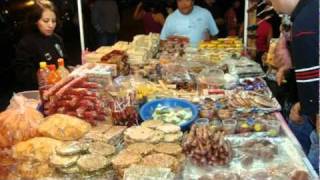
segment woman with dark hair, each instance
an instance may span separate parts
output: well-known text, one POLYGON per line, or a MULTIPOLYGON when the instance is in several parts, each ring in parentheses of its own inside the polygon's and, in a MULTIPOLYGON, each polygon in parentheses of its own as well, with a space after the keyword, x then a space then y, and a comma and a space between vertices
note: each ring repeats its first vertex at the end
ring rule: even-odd
POLYGON ((55 32, 58 22, 57 13, 56 9, 52 3, 52 2, 45 0, 37 1, 29 13, 26 18, 26 33, 20 41, 17 46, 16 51, 16 56, 14 64, 15 71, 18 91, 25 90, 33 90, 38 88, 37 78, 36 73, 39 68, 39 62, 44 60, 48 64, 57 64, 57 58, 65 58, 63 43, 62 39, 55 32))

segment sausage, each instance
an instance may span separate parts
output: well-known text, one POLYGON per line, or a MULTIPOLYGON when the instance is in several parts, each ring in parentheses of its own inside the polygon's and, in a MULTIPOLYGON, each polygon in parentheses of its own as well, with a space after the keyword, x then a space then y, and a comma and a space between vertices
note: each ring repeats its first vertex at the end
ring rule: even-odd
POLYGON ((85 107, 90 110, 93 110, 95 108, 95 104, 90 101, 90 100, 83 99, 79 101, 79 106, 81 106, 85 107))
POLYGON ((68 82, 56 92, 56 96, 58 97, 62 97, 66 91, 70 89, 76 84, 84 80, 86 78, 82 76, 83 77, 77 77, 68 82))
POLYGON ((99 84, 95 82, 83 82, 79 83, 79 85, 75 85, 74 87, 78 87, 82 88, 93 89, 101 88, 102 86, 99 84))
POLYGON ((84 117, 84 113, 87 109, 87 107, 85 106, 81 106, 76 109, 76 113, 78 117, 83 118, 84 117))
POLYGON ((59 81, 46 91, 45 91, 43 95, 43 99, 48 100, 51 95, 52 95, 64 86, 74 79, 74 77, 72 76, 67 76, 67 77, 62 79, 59 81))

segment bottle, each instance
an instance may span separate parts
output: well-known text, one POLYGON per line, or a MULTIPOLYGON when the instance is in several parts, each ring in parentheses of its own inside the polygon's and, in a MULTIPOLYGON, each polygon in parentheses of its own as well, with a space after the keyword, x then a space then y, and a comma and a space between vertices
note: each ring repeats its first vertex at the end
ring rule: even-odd
POLYGON ((40 68, 39 69, 37 73, 37 74, 39 89, 42 87, 47 85, 47 77, 49 73, 49 70, 48 70, 46 62, 40 62, 39 65, 40 68))
POLYGON ((44 91, 48 88, 48 83, 47 79, 49 74, 49 68, 48 70, 46 62, 40 62, 39 65, 40 67, 37 73, 38 85, 38 87, 40 95, 41 101, 43 96, 42 96, 44 91))
POLYGON ((48 84, 51 85, 55 84, 57 82, 61 79, 60 75, 58 74, 56 70, 56 66, 54 64, 50 64, 52 65, 49 65, 49 68, 50 72, 47 78, 48 84))
POLYGON ((61 76, 59 77, 64 78, 68 76, 69 75, 69 71, 65 68, 64 61, 64 59, 63 58, 59 58, 58 61, 58 66, 57 73, 61 76))

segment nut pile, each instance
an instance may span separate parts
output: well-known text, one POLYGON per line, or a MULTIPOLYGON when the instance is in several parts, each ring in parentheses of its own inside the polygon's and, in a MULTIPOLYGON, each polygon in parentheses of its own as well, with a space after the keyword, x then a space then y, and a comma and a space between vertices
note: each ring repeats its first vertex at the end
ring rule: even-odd
POLYGON ((189 133, 186 137, 183 143, 183 150, 185 153, 191 160, 194 163, 201 166, 206 165, 225 165, 230 162, 232 158, 232 154, 231 143, 227 140, 224 139, 224 132, 217 132, 213 133, 213 132, 209 130, 209 126, 205 125, 193 125, 189 133))

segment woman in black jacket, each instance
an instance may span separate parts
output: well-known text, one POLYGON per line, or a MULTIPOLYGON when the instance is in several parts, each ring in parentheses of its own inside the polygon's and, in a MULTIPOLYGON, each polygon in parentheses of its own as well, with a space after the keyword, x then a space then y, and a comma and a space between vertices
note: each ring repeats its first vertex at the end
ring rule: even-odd
POLYGON ((57 64, 57 58, 65 58, 63 43, 62 39, 55 32, 58 20, 57 15, 56 9, 50 1, 44 0, 35 4, 33 8, 28 15, 26 23, 27 27, 27 33, 21 40, 17 46, 16 50, 15 69, 16 78, 18 91, 27 90, 31 90, 38 89, 37 76, 37 71, 39 68, 39 62, 44 60, 48 64, 57 64))

